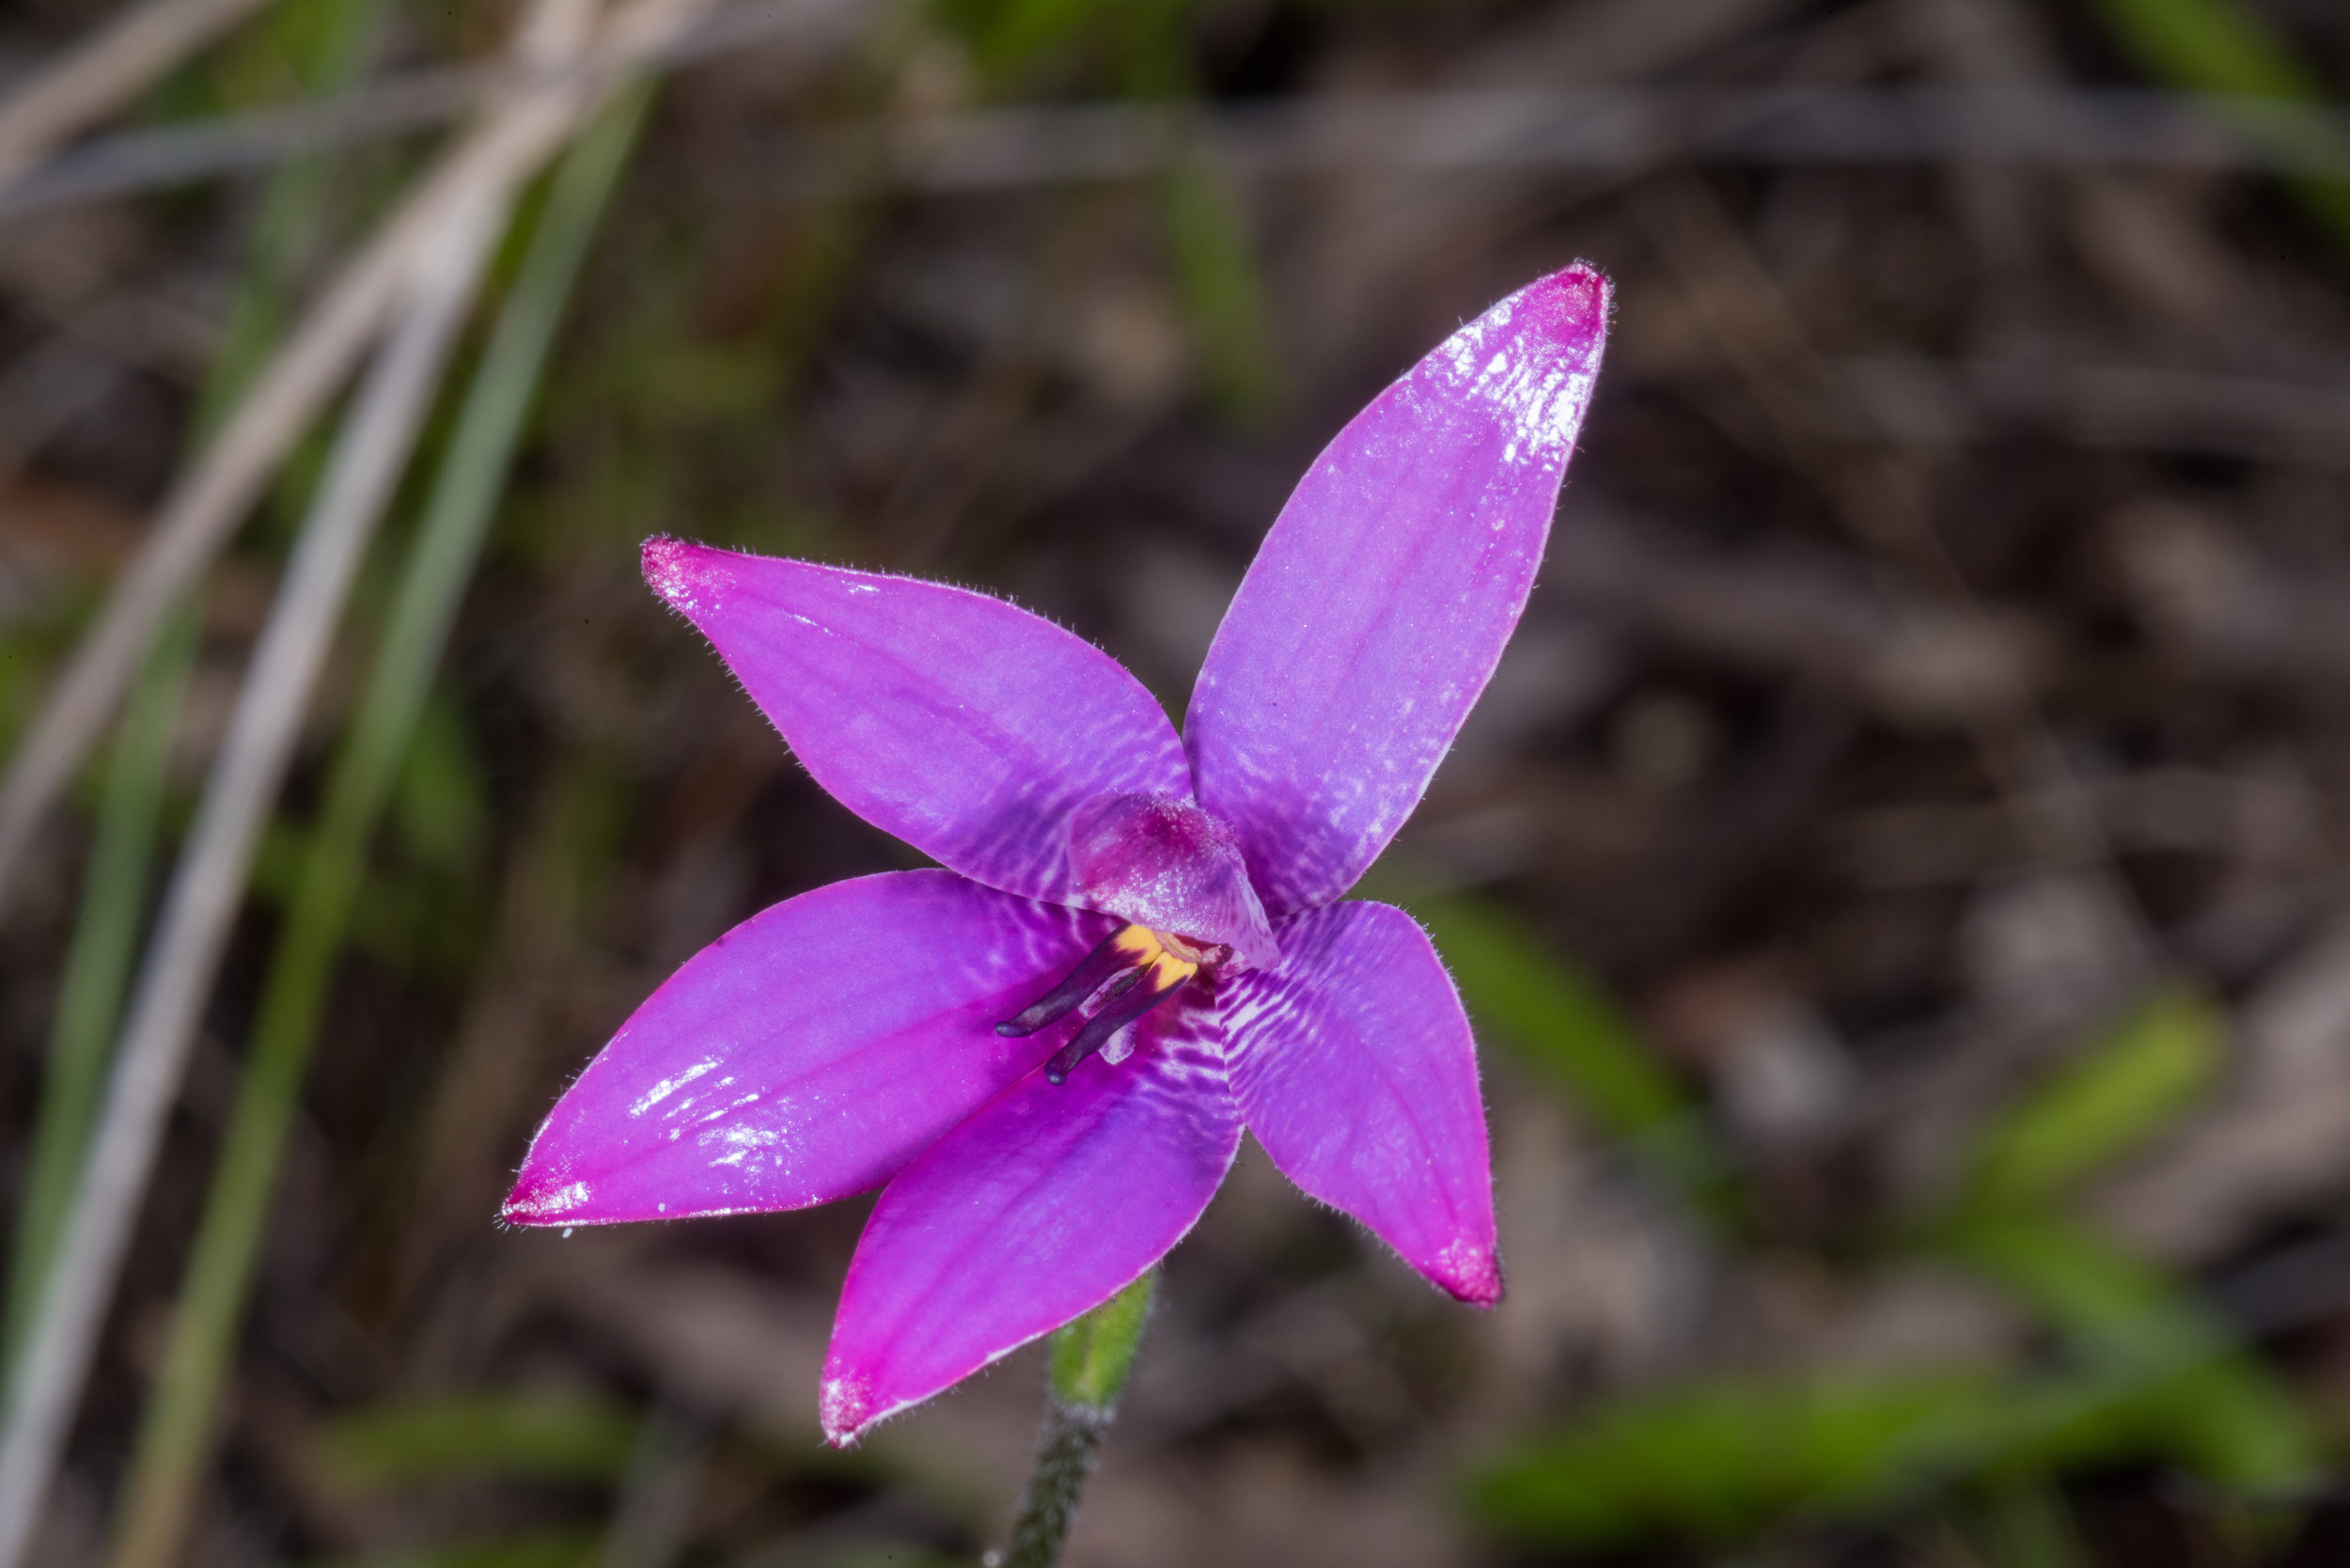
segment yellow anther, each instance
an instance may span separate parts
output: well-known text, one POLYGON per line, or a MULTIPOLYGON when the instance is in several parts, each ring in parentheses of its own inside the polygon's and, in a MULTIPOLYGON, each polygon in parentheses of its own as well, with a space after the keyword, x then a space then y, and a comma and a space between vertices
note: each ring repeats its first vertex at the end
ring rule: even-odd
POLYGON ((1127 957, 1131 965, 1138 967, 1153 961, 1164 951, 1164 946, 1157 933, 1140 924, 1128 924, 1110 940, 1115 950, 1127 957))

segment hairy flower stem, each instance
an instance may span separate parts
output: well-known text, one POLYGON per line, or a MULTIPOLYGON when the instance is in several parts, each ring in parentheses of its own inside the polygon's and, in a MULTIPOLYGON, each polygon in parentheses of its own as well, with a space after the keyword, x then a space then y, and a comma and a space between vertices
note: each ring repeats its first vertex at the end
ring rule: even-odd
POLYGON ((1105 1303, 1054 1333, 1051 1339, 1046 1411, 1040 1436, 1037 1463, 1017 1514, 1008 1549, 988 1559, 999 1568, 1056 1568, 1076 1513, 1080 1496, 1096 1465, 1101 1441, 1110 1427, 1151 1310, 1157 1276, 1155 1267, 1105 1303))

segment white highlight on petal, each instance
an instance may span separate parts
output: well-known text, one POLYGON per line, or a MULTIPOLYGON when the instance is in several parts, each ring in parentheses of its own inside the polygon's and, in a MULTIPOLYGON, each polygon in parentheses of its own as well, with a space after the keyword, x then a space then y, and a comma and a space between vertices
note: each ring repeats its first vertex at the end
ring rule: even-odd
MULTIPOLYGON (((713 1135, 706 1135, 702 1141, 705 1147, 714 1143, 727 1151, 711 1159, 711 1165, 743 1168, 753 1155, 773 1148, 785 1141, 784 1134, 777 1129, 738 1124, 720 1129, 713 1135)), ((779 1157, 775 1163, 779 1169, 782 1162, 779 1157)))
POLYGON ((629 1107, 631 1117, 640 1116, 683 1087, 716 1068, 720 1060, 713 1058, 698 1063, 657 1083, 629 1107))
POLYGON ((1494 403, 1506 416, 1514 434, 1503 450, 1503 461, 1512 466, 1550 456, 1573 446, 1593 382, 1592 372, 1566 355, 1518 353, 1515 359, 1506 340, 1516 307, 1507 301, 1460 331, 1444 348, 1445 362, 1461 392, 1494 403))
POLYGON ((531 1218, 543 1218, 566 1213, 586 1203, 589 1196, 589 1187, 586 1182, 575 1182, 534 1200, 514 1205, 511 1212, 531 1218))

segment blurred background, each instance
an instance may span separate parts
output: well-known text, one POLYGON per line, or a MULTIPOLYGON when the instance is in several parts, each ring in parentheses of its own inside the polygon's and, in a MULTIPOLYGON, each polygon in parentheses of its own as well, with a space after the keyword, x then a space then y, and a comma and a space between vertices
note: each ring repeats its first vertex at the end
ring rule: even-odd
POLYGON ((1296 475, 1359 404, 1461 321, 1534 275, 1588 257, 1617 281, 1616 335, 1531 609, 1421 811, 1366 885, 1430 925, 1480 1027, 1510 1296, 1488 1315, 1446 1301, 1248 1150, 1182 1248, 1071 1552, 1073 1564, 1709 1564, 2189 1568, 2350 1561, 2350 8, 2324 0, 24 0, 0 23, 0 1185, 9 1220, 5 1327, 20 1396, 62 1420, 55 1466, 34 1464, 35 1564, 681 1568, 970 1562, 1002 1538, 1029 1456, 1042 1378, 1032 1350, 840 1455, 820 1444, 814 1388, 834 1299, 867 1206, 558 1236, 493 1223, 529 1132, 573 1073, 676 964, 757 908, 834 879, 913 863, 809 782, 704 647, 639 586, 635 546, 653 532, 958 581, 1010 595, 1106 647, 1178 712, 1225 603, 1296 475))

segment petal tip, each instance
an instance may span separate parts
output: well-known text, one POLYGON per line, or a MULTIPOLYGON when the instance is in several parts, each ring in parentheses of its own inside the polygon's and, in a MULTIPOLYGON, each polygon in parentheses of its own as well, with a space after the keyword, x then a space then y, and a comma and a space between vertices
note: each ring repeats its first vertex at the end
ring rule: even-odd
POLYGON ((646 540, 640 553, 641 572, 647 584, 663 601, 690 618, 713 607, 713 590, 730 580, 716 561, 725 554, 671 536, 658 535, 646 540))
POLYGON ((838 1450, 852 1447, 884 1413, 876 1409, 870 1379, 856 1374, 828 1372, 820 1390, 820 1419, 827 1443, 838 1450))
POLYGON ((584 1181, 562 1182, 553 1173, 533 1171, 526 1168, 501 1208, 499 1218, 509 1225, 537 1225, 573 1224, 582 1222, 577 1212, 589 1202, 589 1185, 584 1181))
POLYGON ((1491 1246, 1464 1240, 1451 1244, 1437 1257, 1430 1273, 1434 1281, 1462 1302, 1483 1309, 1496 1307, 1506 1292, 1498 1260, 1491 1246))
POLYGON ((1608 325, 1609 287, 1603 274, 1580 262, 1527 285, 1454 335, 1433 357, 1442 368, 1452 395, 1490 410, 1505 441, 1503 463, 1511 466, 1538 456, 1557 464, 1572 450, 1591 395, 1608 325))
POLYGON ((1592 336, 1606 327, 1611 306, 1612 286, 1606 274, 1590 262, 1578 260, 1568 267, 1537 281, 1527 290, 1528 295, 1547 306, 1559 326, 1583 336, 1592 336))
POLYGON ((1530 335, 1546 343, 1553 353, 1588 363, 1596 360, 1610 322, 1612 312, 1612 286, 1606 275, 1588 261, 1579 261, 1528 284, 1508 303, 1512 325, 1531 329, 1530 335))

